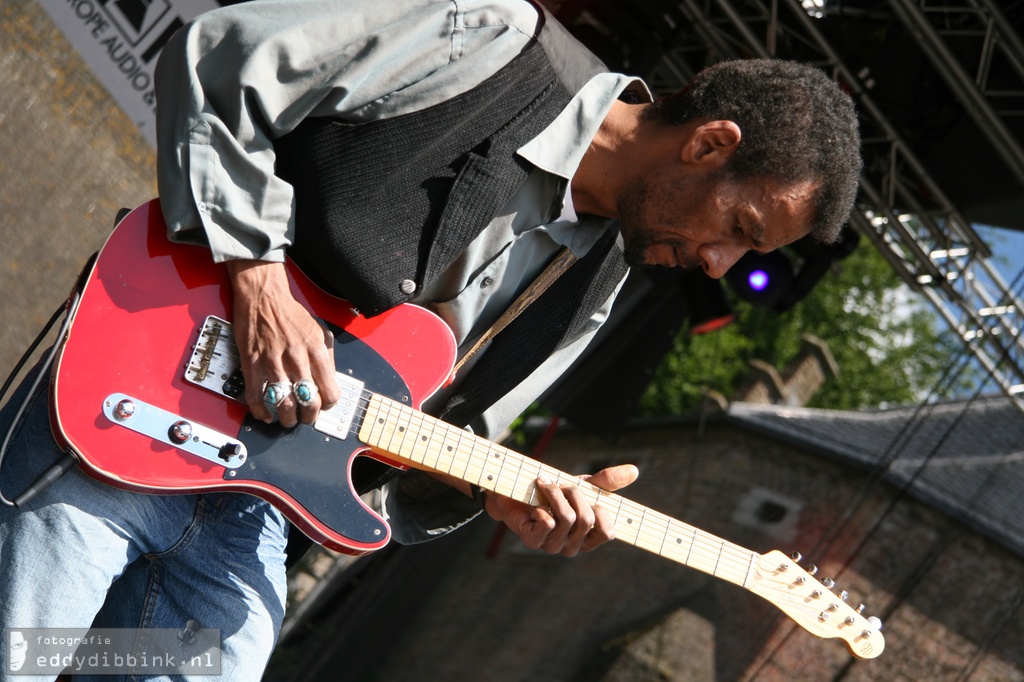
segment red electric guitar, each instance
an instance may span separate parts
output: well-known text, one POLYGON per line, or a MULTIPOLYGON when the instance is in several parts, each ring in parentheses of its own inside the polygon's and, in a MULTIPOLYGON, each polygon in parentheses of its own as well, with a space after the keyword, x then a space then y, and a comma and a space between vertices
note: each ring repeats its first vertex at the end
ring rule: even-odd
POLYGON ((807 630, 820 637, 841 637, 857 658, 878 657, 885 645, 876 619, 866 619, 830 590, 832 581, 819 581, 778 550, 760 555, 423 414, 417 407, 447 380, 455 355, 455 341, 443 321, 422 308, 406 304, 368 320, 345 303, 322 292, 289 263, 295 297, 334 330, 337 379, 344 398, 313 425, 286 429, 251 419, 241 398, 244 390, 230 324, 231 292, 224 268, 213 265, 205 249, 169 243, 157 200, 136 209, 119 223, 89 272, 54 367, 51 395, 52 426, 57 440, 72 451, 83 471, 109 484, 133 491, 163 493, 229 490, 254 494, 276 505, 313 540, 335 550, 358 555, 382 548, 391 533, 385 521, 362 503, 348 479, 354 458, 368 454, 395 466, 439 471, 529 504, 541 504, 533 482, 540 476, 583 488, 588 499, 613 513, 616 538, 735 584, 769 600, 807 630))

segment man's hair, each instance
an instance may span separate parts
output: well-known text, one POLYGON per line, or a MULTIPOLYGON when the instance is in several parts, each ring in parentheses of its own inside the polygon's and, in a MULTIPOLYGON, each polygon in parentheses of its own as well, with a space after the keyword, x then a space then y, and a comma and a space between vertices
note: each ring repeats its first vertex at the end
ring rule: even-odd
POLYGON ((734 121, 741 129, 741 141, 725 172, 738 181, 765 176, 784 184, 810 180, 820 182, 815 195, 815 218, 810 235, 817 241, 828 244, 836 240, 853 207, 862 163, 857 119, 852 100, 819 69, 796 62, 772 59, 751 59, 721 62, 701 71, 685 90, 649 105, 644 113, 645 119, 673 125, 699 119, 734 121))

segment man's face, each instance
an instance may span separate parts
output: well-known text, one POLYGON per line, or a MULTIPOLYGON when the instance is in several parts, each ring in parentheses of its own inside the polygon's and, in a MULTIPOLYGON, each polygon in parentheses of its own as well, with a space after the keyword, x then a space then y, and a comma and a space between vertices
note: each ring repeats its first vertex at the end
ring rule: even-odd
POLYGON ((680 182, 678 177, 643 178, 632 183, 619 202, 619 216, 625 247, 626 260, 631 265, 656 265, 691 269, 700 267, 712 278, 719 278, 749 250, 768 252, 795 241, 809 233, 814 214, 813 193, 816 185, 808 181, 785 186, 769 179, 734 180, 721 173, 698 181, 680 182))

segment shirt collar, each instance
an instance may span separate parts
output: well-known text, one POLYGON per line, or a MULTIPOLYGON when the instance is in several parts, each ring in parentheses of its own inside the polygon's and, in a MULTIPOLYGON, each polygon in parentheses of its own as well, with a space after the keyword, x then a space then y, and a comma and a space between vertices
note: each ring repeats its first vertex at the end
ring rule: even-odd
POLYGON ((583 257, 604 231, 608 221, 604 219, 581 221, 574 208, 571 195, 571 181, 580 163, 613 103, 623 91, 630 87, 639 92, 641 99, 652 100, 646 85, 638 79, 616 73, 602 73, 594 77, 577 93, 563 110, 541 133, 517 150, 518 154, 537 168, 561 179, 562 189, 553 208, 560 213, 554 221, 538 228, 544 230, 555 243, 571 248, 578 257, 583 257))
POLYGON ((576 220, 576 213, 572 206, 569 184, 590 144, 616 99, 628 86, 638 90, 642 99, 652 100, 648 87, 640 79, 616 73, 602 73, 593 77, 573 98, 557 117, 539 134, 518 150, 518 154, 536 167, 566 179, 566 199, 563 203, 562 219, 576 220))

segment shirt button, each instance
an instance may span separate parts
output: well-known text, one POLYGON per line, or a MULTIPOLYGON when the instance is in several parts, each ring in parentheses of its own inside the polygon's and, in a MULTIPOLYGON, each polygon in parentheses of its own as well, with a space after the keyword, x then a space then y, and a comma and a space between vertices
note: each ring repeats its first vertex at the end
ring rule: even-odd
POLYGON ((414 293, 416 290, 416 286, 415 282, 409 279, 404 279, 400 284, 400 289, 404 294, 408 295, 414 293))
POLYGON ((493 283, 493 278, 489 277, 484 277, 481 281, 480 285, 481 289, 490 287, 493 283))

